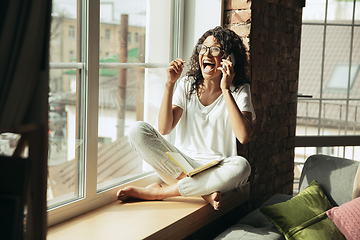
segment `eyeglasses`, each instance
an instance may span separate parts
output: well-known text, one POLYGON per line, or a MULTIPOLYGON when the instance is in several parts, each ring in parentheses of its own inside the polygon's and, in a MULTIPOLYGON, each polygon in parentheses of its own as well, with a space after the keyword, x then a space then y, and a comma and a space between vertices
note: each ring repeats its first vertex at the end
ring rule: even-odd
POLYGON ((218 56, 222 52, 221 48, 217 46, 213 46, 209 47, 205 45, 201 44, 197 46, 197 50, 200 55, 202 55, 206 54, 206 53, 209 48, 209 54, 214 57, 218 56))

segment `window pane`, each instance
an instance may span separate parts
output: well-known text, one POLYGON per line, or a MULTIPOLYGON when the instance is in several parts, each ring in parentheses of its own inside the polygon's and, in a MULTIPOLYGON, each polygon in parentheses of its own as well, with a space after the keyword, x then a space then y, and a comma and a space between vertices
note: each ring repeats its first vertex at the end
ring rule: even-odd
MULTIPOLYGON (((327 19, 328 23, 350 24, 352 20, 353 16, 353 8, 354 0, 328 0, 327 19)), ((325 18, 326 10, 326 0, 313 0, 309 1, 306 1, 306 6, 303 10, 303 22, 309 22, 307 21, 316 22, 324 22, 325 18)), ((355 15, 355 20, 360 20, 360 5, 358 0, 357 0, 356 4, 355 15)))
POLYGON ((350 68, 349 64, 336 64, 328 82, 325 87, 325 90, 330 91, 334 91, 338 92, 341 91, 346 92, 349 86, 350 90, 351 89, 358 72, 359 68, 359 64, 353 64, 351 65, 351 69, 348 68, 350 68), (349 70, 350 72, 350 79, 349 76, 349 70))
POLYGON ((80 82, 79 78, 80 74, 79 70, 73 69, 62 69, 62 63, 67 63, 79 61, 77 57, 81 48, 77 48, 78 37, 80 30, 78 23, 77 6, 78 0, 53 0, 50 46, 50 63, 60 63, 55 68, 50 69, 49 82, 49 141, 48 164, 49 175, 48 182, 48 207, 54 207, 62 203, 78 198, 83 197, 83 191, 84 161, 84 125, 80 123, 84 115, 84 107, 81 106, 84 93, 80 93, 80 82))
POLYGON ((297 124, 296 135, 299 136, 322 135, 360 135, 360 101, 350 101, 347 106, 347 101, 323 100, 322 102, 309 99, 299 99, 298 103, 297 124), (321 110, 320 125, 319 124, 319 116, 320 106, 321 110), (318 130, 320 126, 320 131, 318 130))
POLYGON ((353 14, 353 0, 349 1, 347 1, 329 0, 328 6, 328 10, 327 19, 329 23, 346 23, 348 24, 352 22, 353 14))
POLYGON ((83 150, 84 146, 83 137, 76 133, 81 126, 77 126, 77 114, 76 79, 76 70, 51 69, 50 74, 49 112, 49 141, 48 164, 49 175, 48 182, 48 206, 54 206, 72 199, 82 197, 79 184, 82 171, 83 159, 83 150))
POLYGON ((324 71, 324 80, 323 87, 324 91, 323 98, 347 98, 347 92, 348 78, 344 75, 341 76, 341 79, 335 79, 335 80, 343 82, 342 85, 347 87, 346 88, 338 89, 331 88, 331 84, 330 80, 335 77, 334 75, 338 70, 337 66, 345 66, 349 72, 350 49, 351 41, 351 27, 339 26, 328 26, 326 33, 326 39, 325 44, 326 48, 325 52, 324 71))
POLYGON ((323 26, 309 25, 303 25, 302 28, 301 49, 300 62, 299 85, 298 93, 305 95, 310 95, 314 97, 319 97, 319 92, 321 81, 322 60, 324 27, 323 26))
MULTIPOLYGON (((132 178, 149 170, 144 165, 142 160, 132 148, 127 140, 127 130, 132 123, 140 120, 144 120, 144 89, 145 69, 141 67, 121 68, 108 68, 104 67, 100 69, 99 78, 99 107, 98 130, 98 176, 97 180, 98 184, 98 190, 104 189, 132 178)), ((146 0, 140 0, 130 1, 122 0, 117 0, 113 1, 104 1, 100 2, 100 11, 101 15, 100 30, 100 63, 143 63, 145 59, 146 6, 146 0)))
POLYGON ((320 127, 321 127, 320 135, 344 135, 344 133, 346 121, 345 122, 346 116, 346 101, 323 101, 321 105, 321 123, 320 127))
POLYGON ((155 102, 150 101, 146 107, 151 114, 146 114, 149 116, 148 121, 155 126, 154 121, 157 117, 158 111, 157 104, 161 90, 156 82, 159 79, 165 79, 166 70, 162 68, 150 69, 145 71, 141 68, 128 68, 125 75, 132 81, 127 81, 126 86, 125 107, 121 108, 119 99, 120 93, 117 92, 118 86, 118 77, 101 81, 100 83, 99 104, 99 120, 98 157, 98 190, 104 189, 130 180, 135 177, 152 170, 138 155, 129 144, 127 140, 127 131, 131 124, 139 120, 143 120, 144 112, 144 82, 146 78, 149 84, 153 83, 153 87, 148 87, 150 94, 149 98, 155 102), (155 91, 151 91, 157 86, 158 87, 155 91))
POLYGON ((360 4, 358 0, 357 1, 355 7, 355 20, 357 24, 359 24, 360 18, 360 4))
POLYGON ((303 22, 311 21, 312 22, 324 22, 325 18, 325 14, 326 0, 312 0, 310 1, 306 1, 306 7, 303 8, 303 22))
POLYGON ((297 116, 297 120, 296 135, 299 136, 318 135, 318 131, 319 107, 319 101, 315 101, 310 99, 299 99, 298 101, 297 116))
MULTIPOLYGON (((302 165, 309 156, 316 154, 316 147, 298 147, 296 148, 295 149, 295 163, 298 163, 295 165, 302 165)), ((302 167, 298 169, 301 173, 302 167)))
MULTIPOLYGON (((98 134, 98 189, 120 182, 139 174, 143 173, 142 161, 127 141, 127 129, 135 120, 143 120, 143 92, 144 70, 140 68, 131 68, 129 69, 120 69, 120 71, 126 71, 126 77, 132 81, 127 81, 126 87, 122 93, 118 93, 119 85, 118 69, 116 69, 116 75, 107 78, 104 76, 100 75, 99 104, 98 134)), ((101 69, 101 71, 111 69, 101 69)))
POLYGON ((146 0, 134 0, 130 1, 124 0, 119 0, 103 1, 100 1, 100 62, 110 63, 111 62, 122 62, 135 63, 144 62, 144 57, 145 51, 144 51, 146 27, 146 0), (127 60, 125 55, 119 57, 121 50, 121 46, 127 49, 127 60), (123 29, 121 27, 121 23, 122 19, 125 20, 123 29), (127 31, 127 33, 121 30, 127 31))
MULTIPOLYGON (((354 27, 354 32, 352 50, 352 64, 360 64, 360 27, 354 27)), ((354 81, 354 89, 360 89, 360 76, 359 71, 354 81)), ((360 93, 359 91, 357 97, 360 98, 360 93)), ((360 1, 359 4, 360 6, 360 1)))
POLYGON ((349 103, 348 114, 348 118, 347 135, 360 135, 360 101, 350 101, 349 103))
POLYGON ((53 0, 52 11, 52 17, 50 37, 50 62, 76 62, 76 58, 77 46, 76 41, 78 29, 77 28, 77 0, 69 0, 65 1, 57 0, 53 0))

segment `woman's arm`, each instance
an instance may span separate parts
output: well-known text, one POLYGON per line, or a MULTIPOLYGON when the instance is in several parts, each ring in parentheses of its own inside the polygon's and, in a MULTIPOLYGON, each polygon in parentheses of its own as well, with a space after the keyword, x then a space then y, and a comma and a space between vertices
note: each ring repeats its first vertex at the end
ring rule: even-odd
POLYGON ((226 105, 229 113, 230 121, 234 134, 241 144, 245 144, 249 142, 251 138, 251 136, 253 132, 252 117, 252 113, 250 112, 245 111, 241 112, 238 107, 229 89, 225 90, 223 93, 226 105))
POLYGON ((223 72, 223 76, 220 83, 220 87, 223 93, 226 105, 228 110, 230 121, 234 134, 241 144, 245 144, 250 141, 253 132, 252 117, 252 113, 247 111, 241 112, 238 106, 229 89, 230 89, 231 83, 235 75, 232 62, 231 63, 230 58, 222 60, 223 66, 219 69, 223 72))
POLYGON ((182 114, 182 110, 179 106, 172 105, 172 98, 173 94, 174 84, 171 84, 167 83, 166 85, 164 94, 159 113, 158 127, 159 131, 162 135, 166 135, 170 133, 175 127, 179 120, 182 114))
POLYGON ((172 105, 172 100, 174 88, 176 82, 179 78, 182 72, 184 65, 185 61, 181 59, 177 59, 172 61, 167 69, 167 80, 164 93, 163 99, 160 107, 158 125, 159 132, 164 135, 168 134, 174 129, 180 118, 182 113, 182 109, 178 106, 172 105))

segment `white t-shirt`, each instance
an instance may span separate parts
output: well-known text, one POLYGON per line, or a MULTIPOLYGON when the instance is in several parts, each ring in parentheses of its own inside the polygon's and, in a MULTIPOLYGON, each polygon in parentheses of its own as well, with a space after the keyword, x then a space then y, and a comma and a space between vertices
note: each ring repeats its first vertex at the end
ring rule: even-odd
MULTIPOLYGON (((191 88, 191 81, 187 80, 187 76, 178 81, 177 87, 173 96, 173 104, 183 109, 182 115, 176 128, 176 137, 175 146, 194 160, 213 160, 237 155, 235 134, 233 133, 225 102, 222 94, 211 104, 207 106, 203 105, 198 98, 197 94, 192 94, 190 99, 188 99, 188 94, 191 88)), ((254 120, 255 114, 251 101, 250 84, 243 84, 237 92, 231 92, 240 110, 251 112, 254 120)))

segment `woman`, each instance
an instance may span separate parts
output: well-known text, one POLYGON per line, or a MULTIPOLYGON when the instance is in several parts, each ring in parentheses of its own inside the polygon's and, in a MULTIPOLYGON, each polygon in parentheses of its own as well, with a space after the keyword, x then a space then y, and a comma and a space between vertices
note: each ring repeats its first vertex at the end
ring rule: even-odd
POLYGON ((219 210, 221 194, 241 187, 247 180, 250 173, 250 166, 246 159, 236 155, 236 138, 244 145, 250 140, 253 130, 252 120, 256 117, 251 103, 250 88, 246 74, 247 58, 244 46, 241 40, 233 31, 221 27, 217 27, 204 33, 197 43, 190 60, 189 69, 185 77, 179 80, 184 67, 185 61, 181 59, 173 60, 167 69, 167 78, 165 90, 159 114, 158 129, 162 135, 168 134, 176 127, 176 141, 174 145, 165 140, 158 132, 147 123, 139 122, 132 126, 128 135, 129 141, 141 157, 152 166, 168 186, 164 186, 154 183, 145 188, 133 187, 127 187, 118 191, 117 195, 119 200, 125 201, 131 199, 158 200, 175 196, 201 196, 213 206, 215 210, 219 210), (186 177, 179 167, 169 159, 165 152, 180 152, 195 168, 215 159, 224 159, 220 164, 210 169, 191 177, 186 177), (174 87, 176 82, 178 83, 174 93, 174 87))

